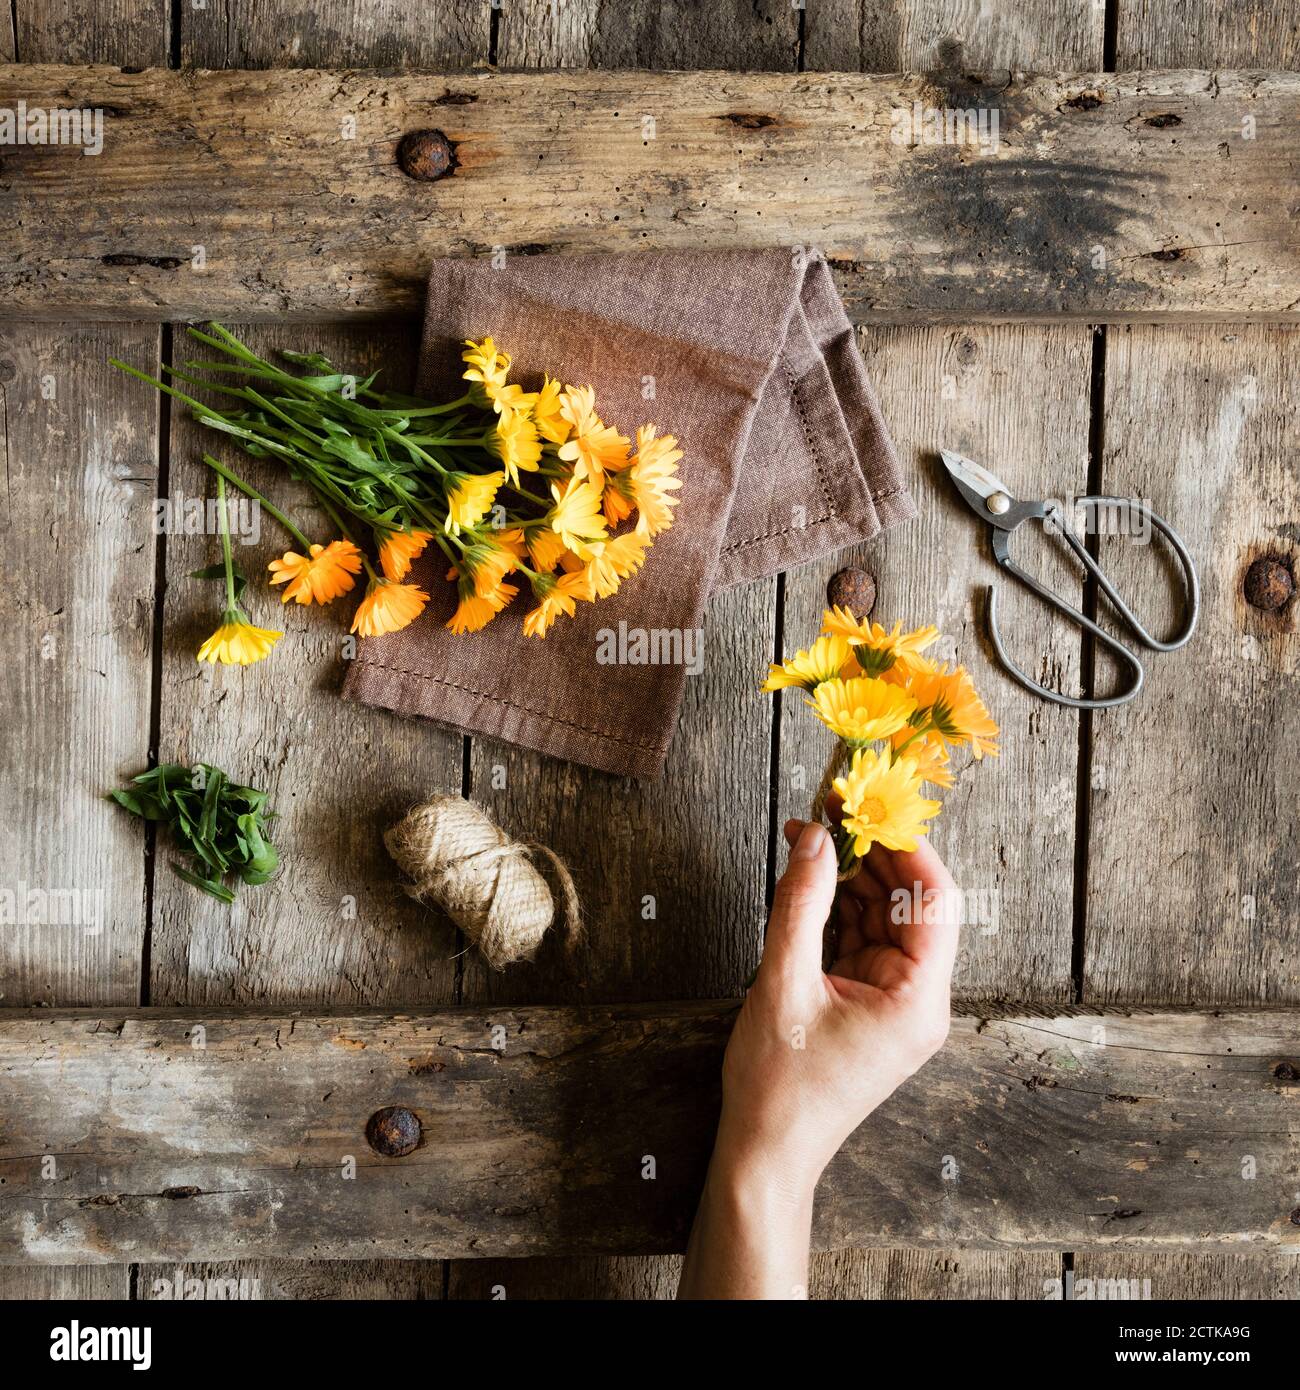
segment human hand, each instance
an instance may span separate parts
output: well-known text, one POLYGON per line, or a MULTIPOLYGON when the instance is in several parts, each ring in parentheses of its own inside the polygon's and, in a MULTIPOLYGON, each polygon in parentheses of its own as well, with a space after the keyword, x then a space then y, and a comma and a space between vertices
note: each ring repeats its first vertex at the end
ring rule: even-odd
POLYGON ((841 887, 836 908, 839 930, 833 966, 823 972, 823 929, 836 897, 837 860, 832 839, 823 826, 790 820, 784 830, 791 847, 789 866, 777 886, 760 969, 733 1030, 723 1066, 724 1102, 714 1160, 735 1176, 776 1186, 800 1202, 808 1198, 826 1164, 861 1121, 943 1045, 949 1030, 951 976, 958 940, 961 901, 954 882, 934 848, 922 837, 913 853, 873 847, 857 875, 841 887))

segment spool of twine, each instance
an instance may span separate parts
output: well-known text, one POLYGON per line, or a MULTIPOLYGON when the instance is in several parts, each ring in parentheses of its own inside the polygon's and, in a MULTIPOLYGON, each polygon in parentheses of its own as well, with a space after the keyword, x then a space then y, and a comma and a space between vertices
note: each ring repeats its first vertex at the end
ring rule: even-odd
POLYGON ((552 890, 533 860, 539 858, 549 862, 562 902, 566 948, 571 952, 581 939, 581 906, 572 878, 562 859, 542 843, 513 840, 476 806, 458 797, 440 795, 417 807, 384 834, 385 847, 410 881, 404 889, 414 899, 441 908, 481 952, 493 970, 533 956, 558 915, 552 890))

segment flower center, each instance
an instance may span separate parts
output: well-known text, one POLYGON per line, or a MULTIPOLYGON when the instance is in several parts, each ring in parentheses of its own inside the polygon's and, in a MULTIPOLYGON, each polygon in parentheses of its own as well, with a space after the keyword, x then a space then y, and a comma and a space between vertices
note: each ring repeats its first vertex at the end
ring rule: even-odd
POLYGON ((887 807, 881 798, 873 796, 865 799, 858 807, 858 816, 872 824, 879 824, 887 818, 887 807))

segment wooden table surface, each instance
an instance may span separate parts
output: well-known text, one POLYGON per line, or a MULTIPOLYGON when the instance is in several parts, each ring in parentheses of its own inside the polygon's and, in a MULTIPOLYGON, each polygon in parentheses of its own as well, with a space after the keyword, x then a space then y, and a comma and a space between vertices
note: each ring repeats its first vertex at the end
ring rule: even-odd
MULTIPOLYGON (((338 620, 310 610, 283 611, 289 635, 271 663, 248 672, 199 669, 192 657, 209 615, 191 571, 213 560, 208 538, 152 535, 149 497, 205 494, 195 428, 108 367, 107 358, 180 361, 184 341, 169 325, 0 322, 0 394, 9 486, 5 530, 12 611, 0 684, 11 730, 0 761, 14 806, 0 830, 4 864, 29 883, 103 883, 112 909, 98 937, 21 936, 0 961, 4 1005, 315 1006, 614 1003, 737 996, 758 962, 782 819, 805 809, 826 751, 805 713, 756 691, 767 661, 815 633, 829 576, 846 562, 864 564, 878 581, 877 617, 938 624, 973 671, 1003 727, 1003 756, 951 791, 934 839, 964 887, 998 895, 997 931, 967 931, 954 988, 970 1004, 1251 1006, 1300 1003, 1295 707, 1300 659, 1294 603, 1278 618, 1247 605, 1240 579, 1254 557, 1298 555, 1296 328, 1280 324, 871 324, 858 339, 914 486, 921 516, 875 545, 720 595, 710 608, 706 672, 691 682, 664 780, 637 784, 342 704, 338 620), (978 599, 995 568, 932 461, 941 446, 984 459, 1026 495, 1097 491, 1145 497, 1181 531, 1202 566, 1203 627, 1191 648, 1152 662, 1141 700, 1091 717, 1033 702, 996 673, 979 638, 978 599), (534 967, 496 976, 397 890, 376 831, 432 790, 464 793, 515 833, 540 835, 574 863, 592 927, 579 972, 546 954, 534 967), (126 816, 107 811, 98 796, 154 757, 211 761, 272 792, 289 873, 230 910, 197 898, 126 816)), ((1296 0, 1140 0, 972 4, 949 0, 769 0, 619 5, 593 0, 454 0, 431 8, 325 0, 217 0, 176 11, 160 0, 18 0, 0 27, 0 56, 21 62, 248 68, 726 68, 749 70, 1128 72, 1148 68, 1295 69, 1298 57, 1296 0)), ((1293 1256, 1148 1254, 1130 1248, 1075 1257, 1069 1250, 847 1250, 814 1258, 813 1296, 1041 1297, 1051 1279, 1150 1279, 1154 1297, 1296 1297, 1300 1284, 1293 1256)), ((231 1267, 271 1296, 459 1298, 671 1295, 676 1259, 597 1257, 503 1261, 263 1261, 231 1267)), ((347 366, 410 372, 416 333, 409 323, 250 326, 253 346, 319 348, 347 366)), ((1012 592, 1003 611, 1017 659, 1048 684, 1077 690, 1087 675, 1078 635, 1012 592)), ((123 1266, 0 1269, 4 1294, 142 1296, 170 1268, 123 1266)), ((1142 550, 1114 560, 1122 590, 1165 602, 1142 550)), ((254 573, 279 547, 271 533, 240 557, 254 573)), ((1044 554, 1033 555, 1057 585, 1078 581, 1044 554)))

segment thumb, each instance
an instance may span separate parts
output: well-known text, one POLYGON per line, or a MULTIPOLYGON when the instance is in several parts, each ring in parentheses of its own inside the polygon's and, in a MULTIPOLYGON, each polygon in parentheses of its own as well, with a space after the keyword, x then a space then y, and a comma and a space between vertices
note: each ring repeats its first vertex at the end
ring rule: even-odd
POLYGON ((803 826, 792 846, 787 869, 777 883, 766 937, 762 964, 784 975, 809 977, 821 973, 824 926, 832 908, 837 882, 837 861, 831 837, 822 825, 811 822, 803 826))

